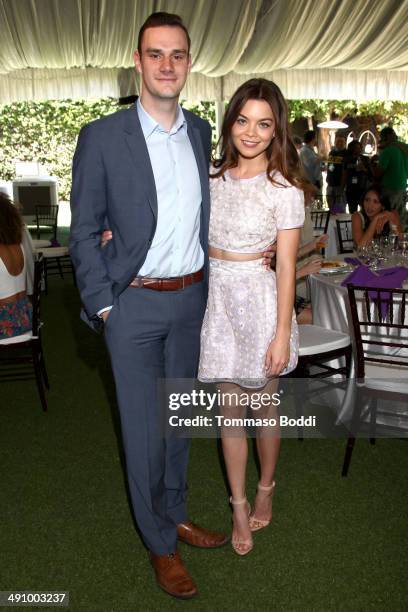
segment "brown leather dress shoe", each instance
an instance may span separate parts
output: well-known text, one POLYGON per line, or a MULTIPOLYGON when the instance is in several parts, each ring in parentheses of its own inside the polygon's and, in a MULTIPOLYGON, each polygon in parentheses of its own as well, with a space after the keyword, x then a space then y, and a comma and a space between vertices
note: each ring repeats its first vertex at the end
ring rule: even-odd
POLYGON ((175 553, 159 556, 150 552, 150 559, 154 569, 158 586, 172 596, 181 599, 188 599, 192 598, 198 594, 197 588, 185 567, 177 550, 175 553))
POLYGON ((185 522, 177 525, 177 531, 178 539, 187 544, 202 548, 217 548, 223 546, 228 543, 229 537, 222 533, 211 531, 198 526, 192 522, 185 522))

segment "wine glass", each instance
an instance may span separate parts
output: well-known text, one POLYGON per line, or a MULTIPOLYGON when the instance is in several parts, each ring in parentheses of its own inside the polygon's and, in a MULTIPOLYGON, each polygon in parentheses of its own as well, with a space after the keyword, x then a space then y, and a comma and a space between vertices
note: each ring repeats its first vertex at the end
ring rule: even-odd
POLYGON ((368 246, 371 256, 371 263, 367 265, 369 265, 370 269, 374 270, 378 270, 381 266, 384 256, 383 244, 382 243, 381 238, 375 238, 370 242, 368 246))
POLYGON ((368 244, 360 246, 357 249, 357 256, 363 265, 367 265, 367 267, 370 263, 372 258, 368 244))
POLYGON ((408 233, 404 233, 400 236, 399 240, 399 244, 401 256, 401 260, 402 265, 407 266, 408 266, 408 233))
POLYGON ((399 235, 393 233, 386 236, 381 237, 382 242, 384 251, 385 251, 389 258, 396 256, 399 246, 399 235))

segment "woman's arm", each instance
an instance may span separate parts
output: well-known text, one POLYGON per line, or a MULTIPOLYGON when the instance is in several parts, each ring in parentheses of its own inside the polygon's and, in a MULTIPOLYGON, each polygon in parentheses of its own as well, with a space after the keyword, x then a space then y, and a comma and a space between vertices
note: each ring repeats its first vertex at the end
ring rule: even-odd
POLYGON ((324 243, 326 245, 328 239, 328 235, 327 234, 323 234, 316 237, 311 241, 302 246, 298 249, 298 256, 299 258, 303 257, 309 253, 319 248, 317 245, 319 244, 323 244, 324 243))
POLYGON ((317 259, 314 259, 304 264, 296 270, 296 279, 298 280, 302 278, 311 274, 314 274, 320 271, 322 264, 322 259, 321 258, 317 259))
POLYGON ((363 223, 360 214, 357 212, 352 214, 352 235, 354 243, 357 247, 365 246, 367 244, 372 241, 375 236, 376 232, 376 224, 377 226, 376 218, 377 216, 372 219, 368 227, 364 232, 363 227, 363 223))
POLYGON ((393 229, 393 225, 397 226, 396 227, 395 233, 397 233, 401 237, 404 232, 398 210, 394 210, 390 212, 393 214, 393 218, 390 222, 390 226, 392 231, 393 229))
POLYGON ((290 347, 289 345, 291 330, 295 290, 295 269, 300 237, 300 229, 297 229, 279 230, 277 240, 276 274, 277 284, 277 324, 275 337, 269 345, 265 359, 265 365, 269 376, 277 376, 286 366, 288 362, 290 353, 290 347))
POLYGON ((391 233, 402 235, 403 231, 398 211, 393 210, 391 211, 384 211, 376 216, 376 231, 378 234, 381 233, 385 225, 388 223, 390 224, 391 233))
POLYGON ((393 234, 394 233, 401 235, 403 231, 400 219, 398 212, 394 210, 390 211, 386 210, 377 214, 371 221, 365 232, 363 231, 361 218, 359 214, 354 212, 352 219, 352 230, 354 243, 358 246, 364 246, 373 240, 378 235, 381 233, 386 223, 389 223, 393 234))

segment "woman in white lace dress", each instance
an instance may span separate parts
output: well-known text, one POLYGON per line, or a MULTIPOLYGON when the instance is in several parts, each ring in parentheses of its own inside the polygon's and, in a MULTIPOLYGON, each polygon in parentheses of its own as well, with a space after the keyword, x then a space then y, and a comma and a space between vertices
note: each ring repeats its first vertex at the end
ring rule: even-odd
MULTIPOLYGON (((222 413, 224 417, 244 417, 247 410, 247 398, 258 396, 260 391, 272 398, 254 416, 263 418, 277 416, 272 397, 276 390, 279 375, 288 373, 296 367, 298 348, 298 331, 294 312, 295 268, 301 226, 304 221, 304 205, 298 156, 289 134, 286 104, 278 87, 269 80, 252 79, 241 86, 233 96, 226 112, 222 128, 221 155, 211 171, 211 211, 209 241, 210 267, 209 299, 202 329, 199 374, 200 381, 217 383, 223 399, 222 413), (276 240, 276 273, 262 265, 262 252, 276 240)), ((275 469, 280 447, 279 428, 257 431, 257 446, 261 469, 257 493, 252 511, 246 498, 245 477, 248 450, 245 430, 236 425, 233 430, 226 426, 222 428, 223 452, 232 496, 233 522, 232 546, 239 555, 247 554, 253 547, 251 532, 267 526, 271 520, 275 469)))

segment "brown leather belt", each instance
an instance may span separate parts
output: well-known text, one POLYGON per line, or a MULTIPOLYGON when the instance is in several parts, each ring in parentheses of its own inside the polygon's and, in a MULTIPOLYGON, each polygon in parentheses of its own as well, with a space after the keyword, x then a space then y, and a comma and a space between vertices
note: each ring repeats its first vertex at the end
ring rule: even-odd
POLYGON ((190 285, 202 281, 204 276, 203 269, 198 271, 181 277, 165 278, 134 277, 129 286, 137 288, 141 288, 141 287, 158 291, 174 291, 181 290, 190 285))

